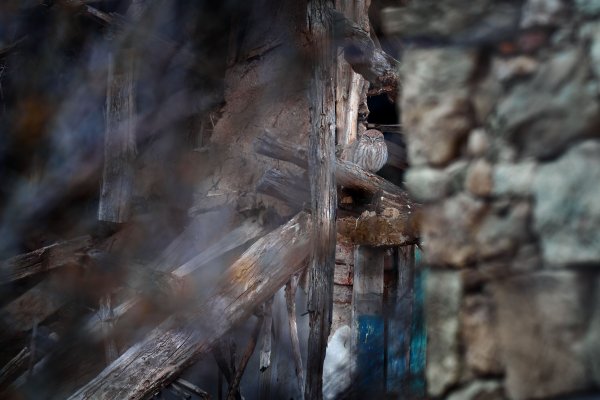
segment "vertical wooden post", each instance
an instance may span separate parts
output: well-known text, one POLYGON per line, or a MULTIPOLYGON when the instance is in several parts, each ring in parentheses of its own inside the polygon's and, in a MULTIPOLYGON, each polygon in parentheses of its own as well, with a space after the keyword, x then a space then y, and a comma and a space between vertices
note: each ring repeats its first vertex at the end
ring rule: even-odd
MULTIPOLYGON (((337 145, 345 145, 353 141, 356 137, 359 130, 358 116, 361 103, 366 103, 366 89, 368 89, 368 84, 362 76, 354 72, 351 66, 344 59, 343 53, 339 53, 337 61, 336 68, 335 101, 336 101, 336 113, 337 145)), ((336 10, 342 12, 346 17, 355 22, 362 28, 368 31, 369 27, 368 12, 370 0, 335 0, 335 6, 336 10)), ((361 125, 360 129, 364 130, 367 128, 361 125)))
POLYGON ((111 52, 109 56, 108 78, 106 102, 104 157, 104 166, 98 213, 98 220, 119 223, 128 221, 130 214, 130 203, 134 180, 134 168, 133 164, 136 152, 134 114, 135 114, 134 95, 133 60, 128 57, 125 61, 116 56, 111 52))
POLYGON ((390 303, 389 327, 388 331, 386 391, 397 395, 399 399, 406 399, 409 379, 409 372, 412 320, 413 316, 414 254, 414 245, 398 247, 396 254, 395 287, 391 290, 390 303))
MULTIPOLYGON (((104 157, 104 166, 98 212, 98 220, 107 222, 120 223, 126 222, 130 216, 131 199, 134 183, 134 164, 136 152, 135 95, 135 51, 131 48, 115 48, 109 53, 106 101, 104 157)), ((133 21, 139 20, 144 8, 144 0, 132 0, 126 15, 133 21)), ((116 44, 123 41, 113 39, 116 44)))
POLYGON ((369 397, 384 394, 384 327, 383 304, 384 276, 384 258, 385 250, 367 246, 357 246, 355 250, 355 257, 353 291, 353 326, 354 332, 353 337, 356 360, 355 381, 355 391, 360 399, 364 394, 369 397))
POLYGON ((312 217, 312 244, 313 250, 309 267, 310 280, 308 298, 309 323, 310 329, 308 345, 307 372, 305 398, 312 400, 322 399, 322 380, 323 366, 332 317, 333 291, 333 276, 335 260, 337 194, 334 171, 335 163, 335 101, 332 82, 334 54, 331 41, 331 16, 329 12, 330 3, 326 0, 311 0, 308 4, 307 17, 314 65, 312 70, 313 76, 310 93, 311 103, 311 127, 308 156, 311 193, 312 217))

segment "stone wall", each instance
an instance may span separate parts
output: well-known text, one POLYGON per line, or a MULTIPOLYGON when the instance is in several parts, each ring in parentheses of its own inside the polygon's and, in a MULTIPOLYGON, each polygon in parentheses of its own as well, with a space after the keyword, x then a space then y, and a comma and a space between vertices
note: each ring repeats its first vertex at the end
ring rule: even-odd
POLYGON ((600 395, 600 0, 561 0, 498 1, 487 0, 416 0, 403 7, 383 12, 389 34, 400 35, 406 49, 402 56, 403 90, 398 103, 408 144, 410 165, 405 184, 416 199, 424 203, 421 232, 428 267, 426 314, 428 329, 427 385, 430 397, 450 399, 542 399, 586 394, 600 395))

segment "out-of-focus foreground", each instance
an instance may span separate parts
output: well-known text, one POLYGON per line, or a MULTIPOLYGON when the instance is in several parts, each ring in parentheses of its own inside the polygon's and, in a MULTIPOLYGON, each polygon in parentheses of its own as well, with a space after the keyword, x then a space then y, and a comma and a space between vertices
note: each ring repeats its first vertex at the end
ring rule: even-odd
POLYGON ((600 395, 600 147, 600 0, 336 0, 187 1, 183 0, 13 0, 0 2, 0 261, 0 397, 13 399, 177 399, 181 398, 256 399, 382 398, 474 400, 588 398, 600 395), (367 129, 381 130, 388 156, 384 167, 373 174, 348 161, 347 152, 367 129))

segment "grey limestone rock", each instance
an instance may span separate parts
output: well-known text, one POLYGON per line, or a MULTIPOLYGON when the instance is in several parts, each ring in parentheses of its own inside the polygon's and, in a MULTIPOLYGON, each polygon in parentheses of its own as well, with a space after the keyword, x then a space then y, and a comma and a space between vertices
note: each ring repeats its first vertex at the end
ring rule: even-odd
POLYGON ((553 162, 540 165, 533 184, 533 190, 535 198, 534 221, 534 229, 540 239, 544 262, 551 266, 562 266, 584 264, 600 264, 600 200, 600 141, 590 140, 571 148, 564 156, 553 162))

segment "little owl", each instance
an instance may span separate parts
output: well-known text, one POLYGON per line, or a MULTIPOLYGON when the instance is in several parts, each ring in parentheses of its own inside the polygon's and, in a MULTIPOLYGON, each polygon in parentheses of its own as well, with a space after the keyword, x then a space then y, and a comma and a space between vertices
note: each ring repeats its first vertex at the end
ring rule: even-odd
POLYGON ((347 149, 344 153, 343 158, 356 164, 367 171, 376 172, 384 166, 387 160, 388 155, 387 146, 385 142, 383 134, 379 131, 374 129, 370 129, 359 135, 358 139, 348 145, 347 149))

